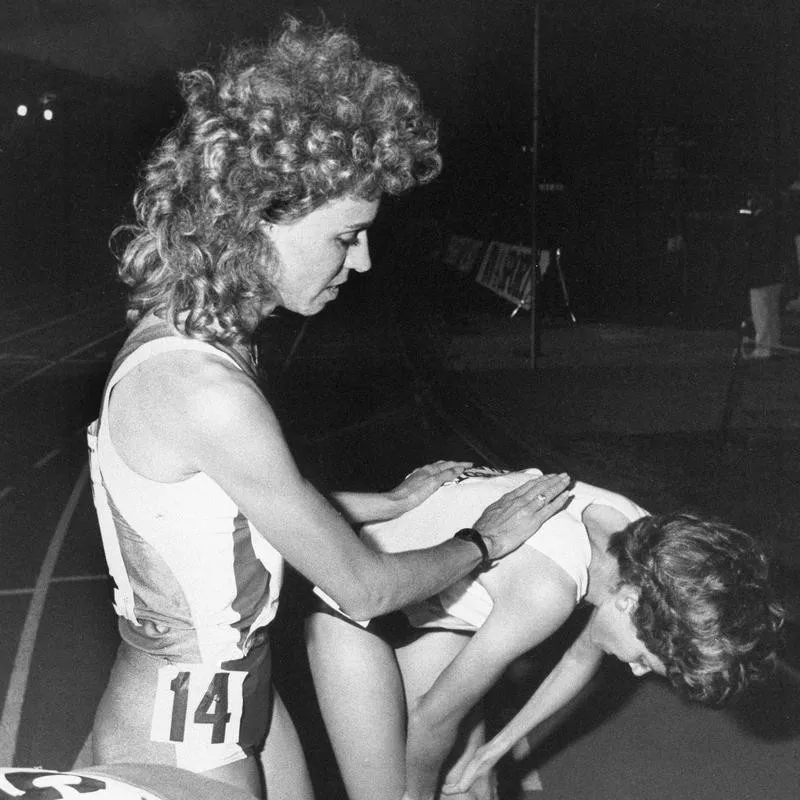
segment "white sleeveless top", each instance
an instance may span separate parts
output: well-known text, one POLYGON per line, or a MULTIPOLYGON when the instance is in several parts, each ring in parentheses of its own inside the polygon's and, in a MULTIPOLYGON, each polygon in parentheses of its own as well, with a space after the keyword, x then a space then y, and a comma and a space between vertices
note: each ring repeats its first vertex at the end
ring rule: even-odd
POLYGON ((260 535, 216 482, 202 472, 180 482, 164 483, 149 480, 129 469, 114 448, 105 421, 110 393, 115 385, 141 363, 157 354, 178 350, 203 350, 243 368, 235 359, 215 346, 192 339, 148 330, 143 337, 134 332, 121 352, 105 387, 100 415, 88 429, 93 494, 110 574, 116 584, 114 599, 122 638, 135 648, 176 661, 214 663, 241 658, 248 652, 252 633, 275 617, 283 575, 283 560, 279 553, 260 535))
MULTIPOLYGON (((509 472, 478 468, 467 471, 455 481, 445 484, 420 505, 398 518, 364 526, 361 537, 376 549, 391 552, 429 547, 448 539, 459 529, 473 526, 485 508, 509 491, 543 473, 537 469, 509 472)), ((584 510, 592 503, 610 506, 632 522, 648 514, 645 510, 621 495, 577 481, 571 492, 573 498, 569 505, 546 522, 522 545, 537 550, 558 565, 574 581, 576 603, 586 595, 591 557, 590 541, 582 518, 584 510)), ((484 623, 492 608, 492 599, 477 577, 467 576, 440 593, 432 600, 403 609, 412 624, 418 627, 445 627, 474 630, 484 623)))

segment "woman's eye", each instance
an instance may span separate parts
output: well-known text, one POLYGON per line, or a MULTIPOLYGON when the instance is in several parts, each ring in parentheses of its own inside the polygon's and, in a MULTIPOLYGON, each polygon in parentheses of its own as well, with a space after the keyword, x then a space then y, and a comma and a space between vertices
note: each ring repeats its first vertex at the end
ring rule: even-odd
POLYGON ((350 237, 339 237, 339 242, 344 246, 349 248, 351 247, 358 246, 360 242, 359 241, 358 235, 350 237))

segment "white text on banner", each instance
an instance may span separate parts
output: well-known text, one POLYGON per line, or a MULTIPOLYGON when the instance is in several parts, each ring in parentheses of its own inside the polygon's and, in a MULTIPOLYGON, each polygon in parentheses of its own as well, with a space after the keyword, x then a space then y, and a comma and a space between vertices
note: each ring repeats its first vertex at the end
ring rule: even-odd
MULTIPOLYGON (((531 256, 531 248, 492 241, 488 246, 476 277, 476 282, 484 286, 515 305, 526 309, 530 308, 531 294, 530 280, 531 256)), ((541 277, 546 271, 549 265, 550 257, 549 251, 540 251, 538 268, 541 277)))

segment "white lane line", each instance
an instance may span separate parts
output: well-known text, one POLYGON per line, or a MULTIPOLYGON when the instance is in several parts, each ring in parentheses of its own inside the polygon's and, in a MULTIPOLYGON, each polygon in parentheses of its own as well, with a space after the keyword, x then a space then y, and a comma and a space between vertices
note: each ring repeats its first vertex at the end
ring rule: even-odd
MULTIPOLYGON (((63 576, 54 578, 50 581, 50 585, 58 584, 108 580, 109 574, 101 574, 99 575, 63 576)), ((36 590, 36 587, 23 587, 21 588, 0 590, 0 597, 24 596, 33 594, 36 590)))
POLYGON ((94 294, 107 295, 109 292, 109 286, 102 284, 97 285, 81 289, 65 294, 61 294, 55 298, 51 295, 41 295, 31 302, 24 305, 12 306, 7 309, 7 314, 12 315, 30 309, 35 309, 39 312, 49 304, 63 306, 68 299, 82 294, 89 299, 94 294))
POLYGON ((81 353, 125 331, 126 327, 120 327, 68 353, 54 361, 22 378, 0 391, 0 397, 5 396, 29 381, 39 376, 45 372, 81 353))
POLYGON ((521 797, 524 798, 528 792, 534 792, 544 791, 544 787, 538 770, 534 769, 524 775, 520 782, 520 788, 522 791, 521 797))
POLYGON ((38 630, 44 608, 47 591, 65 537, 81 496, 88 483, 88 462, 80 472, 56 526, 39 574, 23 628, 9 682, 7 693, 0 718, 0 765, 13 765, 25 693, 38 630))
POLYGON ((30 354, 10 353, 4 352, 0 354, 0 359, 22 363, 28 363, 35 361, 47 363, 53 360, 39 355, 30 354))
POLYGON ((61 448, 54 448, 34 463, 33 468, 35 469, 39 469, 47 464, 61 452, 61 448))
POLYGON ((4 344, 57 325, 62 322, 82 316, 88 313, 96 313, 105 306, 111 306, 113 302, 108 302, 99 306, 89 306, 37 325, 17 332, 0 339, 0 344, 4 344))

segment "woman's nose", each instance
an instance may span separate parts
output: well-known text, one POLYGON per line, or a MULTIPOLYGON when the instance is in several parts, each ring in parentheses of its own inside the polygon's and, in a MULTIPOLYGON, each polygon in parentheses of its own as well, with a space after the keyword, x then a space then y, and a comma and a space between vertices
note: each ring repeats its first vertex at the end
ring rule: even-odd
POLYGON ((369 244, 366 231, 362 231, 359 235, 359 246, 349 248, 345 264, 345 268, 359 272, 367 272, 371 267, 371 260, 369 250, 369 244))
POLYGON ((634 676, 639 677, 643 676, 651 672, 651 668, 647 666, 641 664, 637 662, 631 662, 629 665, 634 676))

